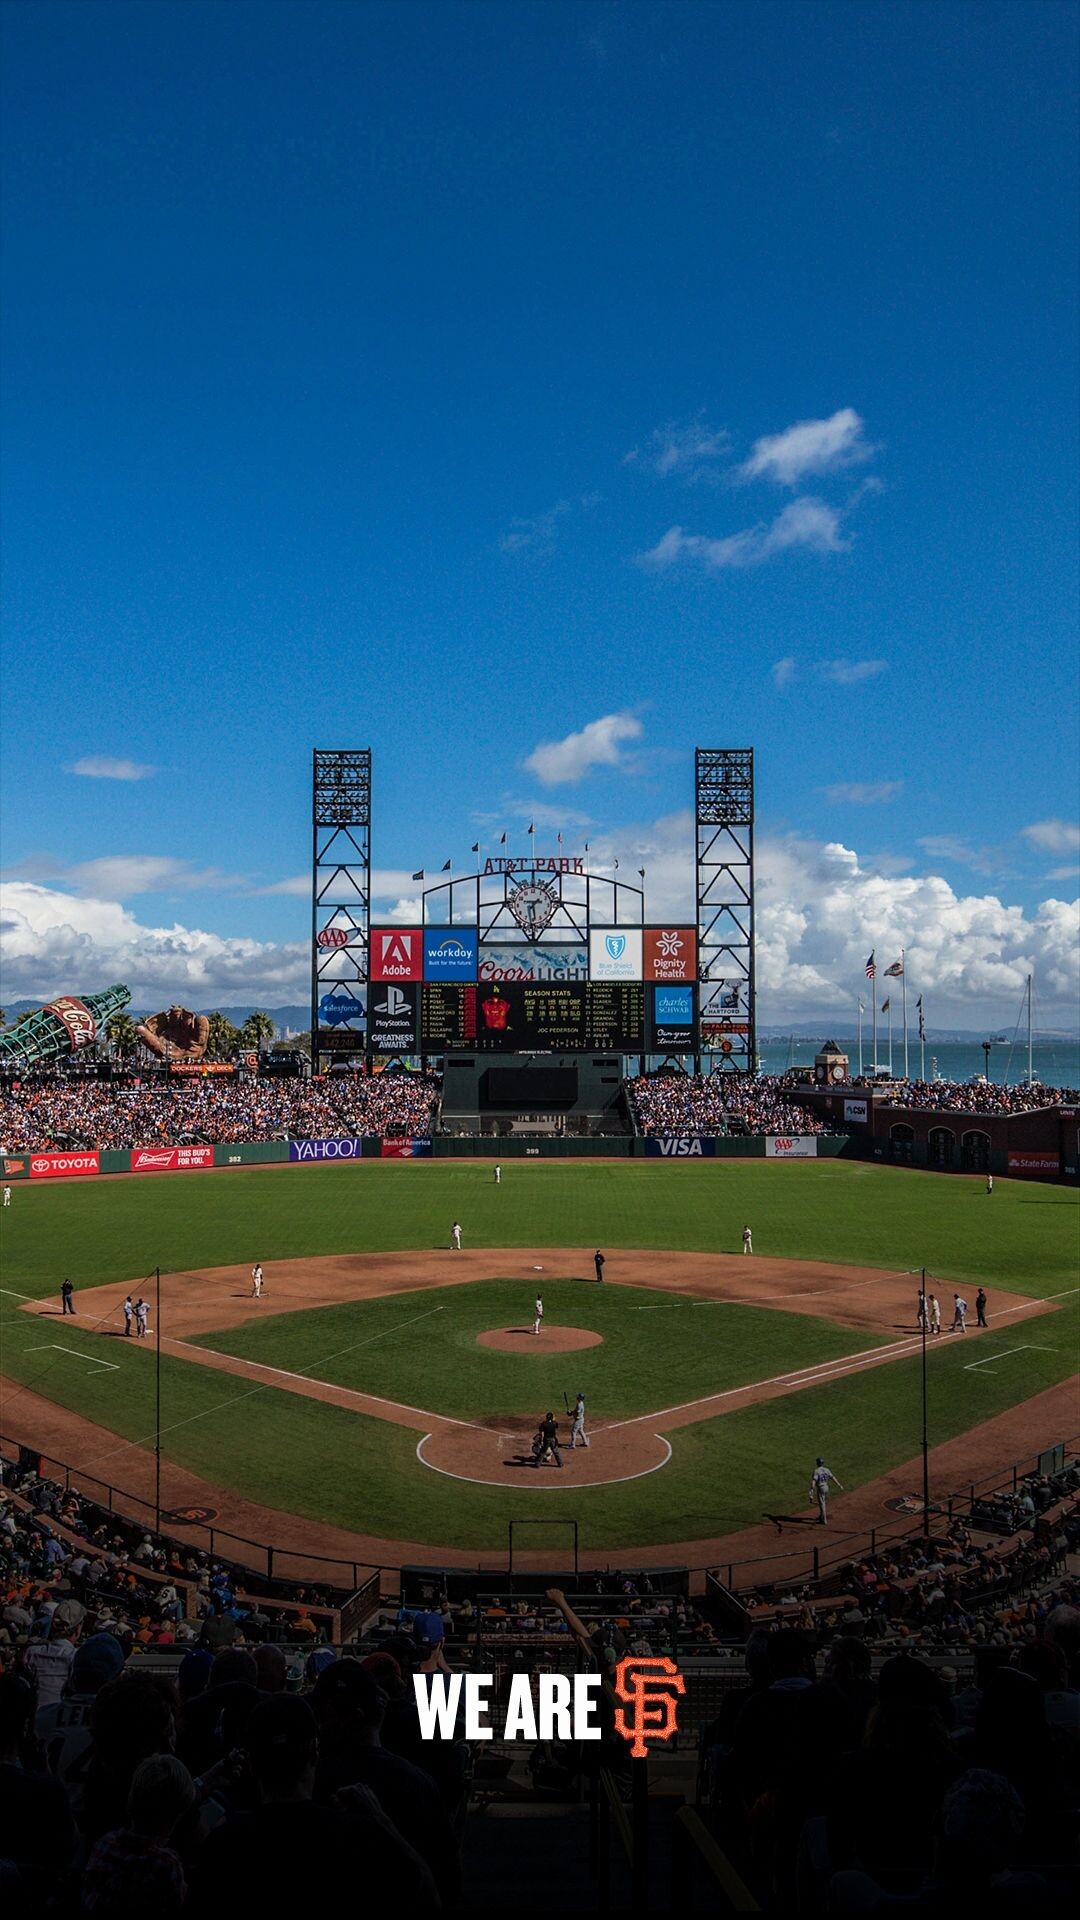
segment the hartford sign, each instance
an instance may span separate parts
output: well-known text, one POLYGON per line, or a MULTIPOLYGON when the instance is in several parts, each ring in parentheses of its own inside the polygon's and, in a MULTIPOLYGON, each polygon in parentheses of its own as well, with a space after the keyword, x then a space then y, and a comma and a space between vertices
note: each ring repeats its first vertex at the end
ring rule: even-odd
MULTIPOLYGON (((522 1672, 513 1676, 503 1722, 498 1729, 492 1724, 490 1695, 496 1675, 435 1673, 412 1678, 421 1736, 426 1740, 455 1738, 460 1708, 464 1707, 464 1737, 468 1742, 494 1739, 544 1741, 600 1741, 604 1730, 597 1720, 603 1677, 598 1674, 541 1673, 534 1678, 522 1672)), ((665 1657, 626 1657, 615 1666, 614 1692, 621 1704, 614 1713, 615 1732, 630 1744, 632 1758, 646 1758, 649 1742, 667 1742, 677 1732, 677 1699, 685 1693, 685 1683, 674 1662, 665 1657)))

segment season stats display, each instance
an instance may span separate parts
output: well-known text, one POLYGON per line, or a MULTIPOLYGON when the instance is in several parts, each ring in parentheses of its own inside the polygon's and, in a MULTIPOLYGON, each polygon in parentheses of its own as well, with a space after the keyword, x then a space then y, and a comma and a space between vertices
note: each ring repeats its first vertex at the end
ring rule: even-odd
POLYGON ((422 989, 420 1046, 426 1054, 458 1050, 487 1052, 596 1050, 602 1052, 640 1052, 645 1044, 645 989, 641 982, 591 983, 524 982, 447 985, 425 983, 422 989))

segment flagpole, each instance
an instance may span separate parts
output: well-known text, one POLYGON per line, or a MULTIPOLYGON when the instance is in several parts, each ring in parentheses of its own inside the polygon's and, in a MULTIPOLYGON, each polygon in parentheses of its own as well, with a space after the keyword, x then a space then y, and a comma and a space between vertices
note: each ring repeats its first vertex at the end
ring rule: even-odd
POLYGON ((872 1060, 871 1067, 872 1077, 876 1077, 877 1067, 877 1026, 876 971, 871 981, 872 993, 872 1060))
POLYGON ((924 1010, 920 1005, 919 1035, 920 1043, 920 1081, 925 1083, 925 1014, 924 1010))
POLYGON ((858 1007, 858 1075, 861 1080, 863 1076, 863 1021, 864 1007, 860 996, 857 1001, 858 1007))
POLYGON ((904 1041, 904 1075, 905 1083, 909 1078, 908 1033, 908 1023, 906 997, 906 966, 905 951, 901 948, 901 963, 904 970, 902 976, 902 998, 904 1041))
POLYGON ((887 1003, 888 1007, 888 1070, 890 1081, 893 1076, 893 1017, 890 992, 887 1003))

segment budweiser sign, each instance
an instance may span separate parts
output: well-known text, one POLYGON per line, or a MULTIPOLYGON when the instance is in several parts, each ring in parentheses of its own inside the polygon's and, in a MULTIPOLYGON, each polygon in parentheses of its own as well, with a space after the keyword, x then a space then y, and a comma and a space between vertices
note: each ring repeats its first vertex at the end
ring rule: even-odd
POLYGON ((30 1160, 30 1178, 67 1177, 98 1174, 100 1170, 99 1153, 91 1152, 50 1153, 32 1156, 30 1160))
POLYGON ((93 1016, 82 1001, 73 997, 63 997, 48 1005, 43 1011, 53 1014, 62 1022, 70 1037, 72 1048, 76 1050, 91 1043, 95 1038, 96 1024, 93 1016))
POLYGON ((135 1148, 131 1155, 131 1172, 136 1173, 154 1173, 178 1170, 191 1170, 214 1166, 214 1147, 209 1145, 163 1148, 135 1148))

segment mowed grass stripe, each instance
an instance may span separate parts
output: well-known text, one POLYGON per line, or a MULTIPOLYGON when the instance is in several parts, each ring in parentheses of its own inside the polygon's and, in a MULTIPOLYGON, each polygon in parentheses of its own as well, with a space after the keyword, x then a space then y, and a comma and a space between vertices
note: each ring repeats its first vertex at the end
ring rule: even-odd
POLYGON ((886 1268, 929 1267, 939 1278, 1038 1295, 1075 1283, 1079 1194, 1074 1189, 1000 1179, 989 1197, 983 1182, 840 1161, 784 1164, 745 1161, 568 1163, 508 1162, 498 1189, 485 1162, 419 1162, 359 1164, 18 1185, 2 1219, 4 1284, 36 1296, 55 1292, 66 1273, 81 1287, 144 1275, 156 1265, 177 1270, 323 1254, 447 1246, 451 1221, 462 1221, 466 1246, 602 1245, 609 1254, 624 1246, 738 1252, 743 1223, 750 1221, 758 1254, 886 1268))
POLYGON ((769 1377, 795 1366, 809 1366, 876 1347, 896 1337, 842 1329, 826 1319, 729 1302, 702 1317, 692 1296, 666 1295, 662 1317, 634 1310, 655 1304, 657 1295, 644 1288, 600 1287, 543 1278, 546 1334, 522 1333, 520 1355, 478 1347, 477 1334, 490 1328, 532 1327, 534 1292, 519 1282, 494 1280, 425 1290, 424 1303, 442 1310, 414 1326, 407 1297, 395 1296, 282 1315, 193 1339, 190 1343, 305 1374, 406 1405, 470 1419, 513 1413, 537 1414, 584 1389, 594 1420, 623 1418, 769 1377), (559 1325, 599 1332, 604 1344, 560 1355, 550 1351, 550 1330, 559 1325))

